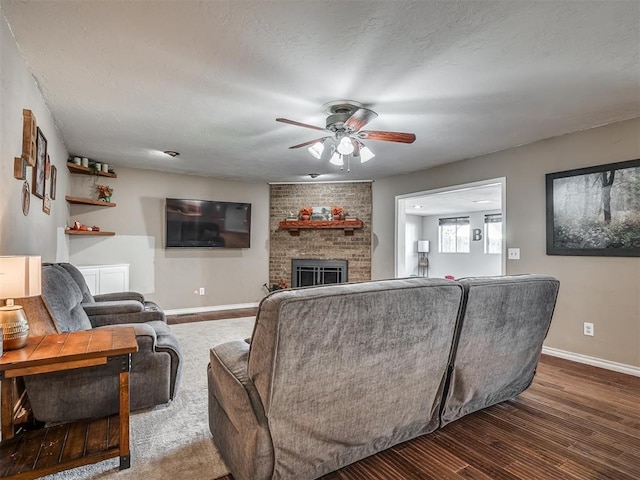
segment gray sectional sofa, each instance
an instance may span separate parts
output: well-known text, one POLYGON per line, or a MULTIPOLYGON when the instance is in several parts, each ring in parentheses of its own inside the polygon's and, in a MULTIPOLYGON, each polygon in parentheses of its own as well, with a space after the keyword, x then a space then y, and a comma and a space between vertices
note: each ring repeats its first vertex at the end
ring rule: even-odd
POLYGON ((235 341, 212 348, 208 370, 209 394, 209 423, 215 444, 236 480, 289 479, 314 479, 394 445, 432 431, 471 412, 516 396, 530 385, 555 306, 559 281, 539 274, 503 277, 462 279, 458 281, 416 278, 283 290, 272 293, 261 302, 251 342, 235 341))
MULTIPOLYGON (((42 266, 42 295, 59 332, 65 332, 103 328, 134 327, 139 351, 132 355, 130 375, 130 407, 132 411, 167 403, 174 398, 180 381, 182 365, 182 357, 177 340, 170 331, 163 312, 153 305, 146 312, 143 298, 134 301, 135 294, 127 294, 128 299, 121 302, 113 300, 105 301, 100 314, 96 316, 89 316, 84 308, 94 306, 95 302, 84 303, 83 291, 77 282, 84 282, 83 278, 74 278, 70 272, 78 270, 68 264, 47 264, 42 266)), ((109 415, 119 411, 118 386, 118 376, 113 374, 110 368, 99 366, 76 370, 25 377, 25 385, 34 416, 38 420, 48 424, 109 415)))

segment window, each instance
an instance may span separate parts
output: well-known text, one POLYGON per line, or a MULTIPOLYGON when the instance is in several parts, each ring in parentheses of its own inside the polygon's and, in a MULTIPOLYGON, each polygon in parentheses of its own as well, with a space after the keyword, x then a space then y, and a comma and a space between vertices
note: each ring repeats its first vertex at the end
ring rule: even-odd
POLYGON ((456 217, 454 218, 443 218, 439 219, 439 252, 444 253, 469 253, 470 249, 470 224, 469 217, 456 217))
POLYGON ((489 214, 485 215, 484 224, 484 233, 485 237, 484 250, 485 254, 502 254, 502 213, 497 214, 489 214))

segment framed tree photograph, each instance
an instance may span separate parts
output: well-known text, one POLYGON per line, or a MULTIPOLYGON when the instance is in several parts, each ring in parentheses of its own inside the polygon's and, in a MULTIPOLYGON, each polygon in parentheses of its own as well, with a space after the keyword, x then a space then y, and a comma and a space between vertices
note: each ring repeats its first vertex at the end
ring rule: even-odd
POLYGON ((46 176, 47 143, 47 140, 39 127, 37 128, 36 149, 36 164, 33 170, 33 194, 40 198, 44 198, 45 194, 46 176))
POLYGON ((633 257, 640 256, 640 159, 597 166, 546 174, 546 209, 547 255, 616 256, 624 256, 633 257))

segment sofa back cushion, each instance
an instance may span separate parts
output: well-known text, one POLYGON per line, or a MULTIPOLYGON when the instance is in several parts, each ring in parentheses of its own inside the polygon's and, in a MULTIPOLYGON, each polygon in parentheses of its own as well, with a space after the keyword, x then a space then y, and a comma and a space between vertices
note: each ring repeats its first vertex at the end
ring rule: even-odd
POLYGON ((258 391, 268 422, 274 448, 274 478, 290 478, 291 472, 296 472, 297 478, 314 478, 390 446, 436 429, 448 362, 462 296, 462 287, 455 282, 434 279, 413 278, 277 291, 269 295, 261 302, 252 339, 247 371, 258 391))
POLYGON ((79 287, 67 271, 58 265, 44 265, 42 268, 42 295, 48 307, 52 314, 55 324, 60 332, 65 332, 83 330, 90 330, 92 326, 89 319, 81 305, 83 297, 79 287))
POLYGON ((465 292, 465 300, 456 338, 457 347, 454 352, 452 374, 442 413, 442 426, 467 414, 514 397, 526 389, 532 382, 544 340, 550 326, 560 283, 552 277, 543 275, 516 275, 514 276, 466 278, 459 281, 465 292))
POLYGON ((88 286, 84 277, 80 271, 73 265, 69 263, 58 263, 57 265, 61 267, 68 272, 75 282, 79 288, 82 294, 82 303, 92 303, 95 301, 93 296, 88 286))

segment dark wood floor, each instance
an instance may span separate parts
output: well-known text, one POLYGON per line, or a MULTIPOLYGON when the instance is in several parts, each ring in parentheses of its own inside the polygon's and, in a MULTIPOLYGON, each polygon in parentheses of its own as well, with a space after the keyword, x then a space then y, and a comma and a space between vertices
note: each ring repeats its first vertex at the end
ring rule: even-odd
MULTIPOLYGON (((614 372, 543 355, 533 385, 517 398, 467 416, 433 433, 399 445, 325 476, 322 480, 385 480, 418 479, 449 480, 640 480, 640 378, 614 372)), ((234 480, 230 474, 219 480, 234 480)))
POLYGON ((230 310, 224 310, 192 314, 174 315, 167 315, 167 321, 169 325, 174 324, 187 323, 211 320, 217 320, 235 318, 254 316, 257 314, 257 307, 255 308, 250 308, 230 310))

